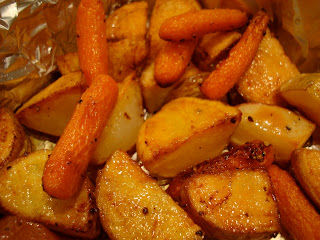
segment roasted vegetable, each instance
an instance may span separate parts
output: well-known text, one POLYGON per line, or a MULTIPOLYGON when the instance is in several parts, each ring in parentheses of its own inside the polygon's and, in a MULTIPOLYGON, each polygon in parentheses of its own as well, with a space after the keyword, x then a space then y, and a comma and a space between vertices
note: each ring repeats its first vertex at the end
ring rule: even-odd
POLYGON ((189 167, 206 160, 218 156, 227 145, 230 137, 233 132, 238 125, 241 115, 240 111, 237 108, 229 106, 217 101, 212 101, 195 98, 182 97, 174 100, 165 105, 162 109, 146 121, 142 126, 139 132, 137 143, 137 152, 139 158, 147 169, 154 176, 169 177, 174 177, 182 171, 189 167))
POLYGON ((191 220, 188 216, 161 188, 156 181, 145 174, 138 165, 125 153, 117 150, 108 161, 105 166, 99 173, 96 192, 97 196, 97 204, 102 225, 104 229, 108 234, 111 239, 202 239, 204 235, 203 231, 191 220))
POLYGON ((28 156, 17 159, 10 163, 0 170, 0 205, 5 211, 26 219, 43 224, 52 229, 72 236, 95 239, 99 234, 100 230, 97 213, 93 211, 95 208, 93 196, 94 187, 87 177, 82 185, 78 195, 68 200, 61 200, 50 197, 47 193, 43 191, 42 178, 44 166, 51 152, 47 150, 30 153, 28 156))
POLYGON ((242 118, 240 123, 231 137, 231 143, 235 145, 241 145, 249 141, 257 139, 263 140, 267 144, 271 144, 274 148, 277 162, 283 165, 287 165, 289 163, 291 154, 294 150, 303 146, 312 134, 315 129, 315 124, 314 124, 302 116, 287 109, 281 107, 255 103, 245 103, 238 106, 239 110, 242 112, 242 118))

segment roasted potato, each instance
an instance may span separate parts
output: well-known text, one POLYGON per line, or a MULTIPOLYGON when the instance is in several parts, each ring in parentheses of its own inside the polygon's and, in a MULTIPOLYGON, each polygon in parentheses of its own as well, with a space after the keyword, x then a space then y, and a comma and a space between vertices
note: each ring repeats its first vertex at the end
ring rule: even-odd
POLYGON ((292 105, 307 116, 310 120, 314 121, 320 127, 320 116, 319 112, 320 106, 320 92, 319 88, 320 80, 320 73, 314 73, 312 74, 302 74, 295 77, 286 82, 281 86, 280 91, 281 96, 291 105, 292 105))
POLYGON ((62 238, 57 235, 44 226, 40 224, 24 220, 15 216, 7 216, 0 219, 0 235, 2 239, 13 240, 17 239, 32 240, 61 240, 62 238))
POLYGON ((146 121, 140 129, 137 141, 137 155, 151 175, 165 177, 174 177, 182 171, 189 167, 206 160, 218 156, 227 145, 230 137, 237 126, 241 117, 241 113, 237 108, 226 105, 220 102, 188 97, 183 97, 174 100, 165 105, 162 109, 146 121))
POLYGON ((80 193, 74 198, 67 200, 61 200, 52 198, 43 190, 42 183, 42 176, 45 164, 52 151, 44 150, 31 153, 27 156, 19 158, 10 163, 0 170, 0 205, 8 213, 13 214, 31 221, 40 223, 52 229, 71 236, 94 239, 100 234, 100 226, 98 221, 93 198, 94 187, 88 178, 84 181, 80 193))
POLYGON ((257 103, 245 103, 237 106, 242 113, 241 121, 231 137, 231 143, 234 145, 241 145, 247 142, 257 139, 263 140, 266 144, 271 144, 274 148, 276 160, 279 164, 287 165, 290 160, 290 155, 294 150, 303 146, 312 134, 315 129, 315 124, 314 124, 302 116, 287 109, 281 107, 268 105, 257 103))
POLYGON ((204 234, 203 232, 188 216, 161 188, 156 181, 146 175, 138 165, 125 153, 117 150, 107 162, 106 165, 99 173, 96 192, 97 196, 97 204, 102 225, 110 239, 202 239, 204 234))
POLYGON ((81 72, 78 71, 65 75, 61 77, 42 91, 35 95, 18 110, 16 114, 19 121, 25 126, 34 130, 55 136, 60 136, 69 121, 74 110, 81 97, 81 95, 86 88, 86 84, 81 72))
POLYGON ((286 55, 280 43, 276 38, 272 36, 268 29, 261 42, 257 53, 249 68, 242 77, 237 86, 239 93, 248 101, 285 106, 285 102, 279 95, 281 84, 287 81, 291 78, 300 74, 297 68, 286 55))
POLYGON ((269 239, 272 235, 280 230, 278 209, 272 194, 272 189, 270 180, 267 171, 259 168, 257 169, 226 170, 218 173, 196 174, 189 178, 183 186, 181 192, 181 200, 186 210, 198 225, 202 227, 207 235, 214 239, 269 239))
POLYGON ((108 45, 108 66, 109 74, 117 81, 122 81, 131 72, 135 70, 141 64, 148 54, 148 50, 146 38, 147 30, 147 12, 148 4, 144 0, 139 2, 133 2, 125 5, 115 10, 112 14, 107 17, 106 25, 107 29, 106 29, 108 45))
POLYGON ((115 150, 120 150, 127 151, 132 149, 135 145, 138 133, 139 130, 144 121, 144 112, 141 93, 139 85, 135 78, 135 74, 132 73, 122 82, 118 84, 119 86, 119 90, 118 99, 114 109, 103 131, 98 140, 98 143, 92 157, 91 164, 102 164, 112 155, 115 150))
POLYGON ((296 178, 304 190, 312 200, 317 207, 320 208, 320 167, 319 169, 320 163, 320 150, 298 149, 292 153, 291 158, 291 163, 294 174, 296 178))
POLYGON ((66 75, 69 73, 80 71, 80 67, 78 53, 76 52, 72 52, 74 53, 68 53, 64 55, 58 56, 56 60, 57 60, 57 66, 59 70, 59 71, 62 75, 66 75))
POLYGON ((5 108, 0 108, 0 169, 8 163, 14 160, 20 155, 31 150, 31 146, 30 141, 25 132, 23 128, 17 119, 13 112, 5 108))

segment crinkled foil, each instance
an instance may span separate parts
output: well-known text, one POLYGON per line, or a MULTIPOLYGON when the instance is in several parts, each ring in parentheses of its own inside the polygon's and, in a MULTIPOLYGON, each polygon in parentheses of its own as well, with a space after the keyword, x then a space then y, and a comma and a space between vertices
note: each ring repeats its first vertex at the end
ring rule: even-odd
MULTIPOLYGON (((15 110, 37 92, 50 83, 51 75, 56 69, 55 57, 70 52, 76 51, 75 23, 76 15, 76 10, 80 0, 0 0, 0 105, 15 110)), ((320 72, 320 11, 318 0, 305 1, 301 0, 290 0, 286 1, 276 0, 242 0, 256 11, 262 7, 268 10, 277 26, 277 33, 280 40, 289 56, 298 66, 301 72, 320 72)), ((104 0, 103 3, 107 14, 111 12, 116 8, 132 0, 104 0)), ((215 0, 198 0, 208 7, 218 7, 227 1, 215 0)), ((155 0, 147 0, 151 8, 155 0)))

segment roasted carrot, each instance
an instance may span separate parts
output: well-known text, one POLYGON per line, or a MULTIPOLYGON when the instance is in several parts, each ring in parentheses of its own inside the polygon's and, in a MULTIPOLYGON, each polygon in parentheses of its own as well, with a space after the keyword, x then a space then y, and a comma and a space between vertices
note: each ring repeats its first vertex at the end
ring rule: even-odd
POLYGON ((271 165, 268 169, 269 176, 270 175, 280 214, 280 220, 283 225, 293 237, 294 239, 301 240, 306 240, 304 239, 313 240, 320 239, 320 216, 305 196, 302 191, 298 186, 292 176, 286 171, 281 169, 275 165, 271 165))
POLYGON ((77 106, 71 119, 64 131, 45 166, 43 177, 43 187, 46 192, 53 197, 61 199, 67 199, 75 195, 80 188, 93 150, 100 135, 113 109, 117 99, 118 91, 117 83, 113 79, 107 75, 98 75, 82 96, 82 98, 77 106))
POLYGON ((176 16, 169 18, 163 22, 160 28, 159 33, 160 38, 169 41, 179 41, 197 39, 205 34, 213 32, 220 31, 232 30, 240 27, 246 24, 247 20, 246 13, 233 9, 204 9, 197 11, 192 11, 176 16))
POLYGON ((265 33, 269 19, 267 13, 263 11, 259 11, 254 17, 245 31, 237 44, 231 49, 228 57, 219 63, 216 69, 205 79, 201 88, 202 93, 210 99, 218 99, 222 97, 237 83, 248 68, 253 60, 258 50, 261 41, 265 33))
POLYGON ((195 39, 190 41, 186 41, 181 43, 177 42, 167 42, 163 48, 159 52, 156 57, 155 62, 154 78, 161 87, 167 87, 171 85, 179 79, 184 73, 190 61, 196 45, 197 41, 195 39))
POLYGON ((77 12, 76 25, 77 42, 79 57, 80 66, 85 76, 88 85, 90 85, 94 78, 99 74, 108 74, 108 63, 106 30, 105 15, 103 6, 101 0, 82 0, 79 5, 77 12))

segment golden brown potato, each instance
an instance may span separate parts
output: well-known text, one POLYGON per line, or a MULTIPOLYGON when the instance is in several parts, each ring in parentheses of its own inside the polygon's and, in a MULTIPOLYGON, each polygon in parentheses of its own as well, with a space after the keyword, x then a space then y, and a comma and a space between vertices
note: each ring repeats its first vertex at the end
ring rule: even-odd
POLYGON ((319 90, 320 78, 320 73, 314 73, 312 74, 302 74, 295 77, 286 82, 281 86, 280 93, 286 101, 290 104, 294 106, 300 111, 306 114, 309 119, 313 121, 320 127, 320 116, 319 112, 320 106, 320 94, 319 90))
POLYGON ((72 53, 68 53, 64 55, 59 56, 56 58, 58 70, 62 75, 66 75, 66 74, 78 71, 80 71, 80 67, 78 53, 76 52, 72 53))
POLYGON ((136 69, 139 64, 144 60, 147 55, 148 51, 146 40, 147 28, 147 10, 148 4, 144 1, 139 2, 134 2, 124 5, 116 10, 110 15, 107 18, 106 22, 108 46, 108 66, 109 74, 117 81, 122 81, 131 72, 136 69))
POLYGON ((222 154, 215 158, 198 164, 182 172, 178 175, 170 182, 169 186, 165 191, 176 201, 181 203, 181 189, 187 179, 196 174, 210 174, 220 172, 223 170, 251 168, 266 167, 270 166, 274 161, 274 153, 273 149, 271 145, 267 146, 260 140, 255 140, 255 141, 247 143, 222 154))
POLYGON ((266 170, 262 169, 246 169, 236 170, 234 169, 212 174, 197 174, 188 179, 182 188, 181 194, 182 202, 186 206, 186 210, 200 227, 201 226, 207 235, 215 239, 269 239, 272 235, 280 230, 278 209, 275 201, 273 197, 271 184, 266 170))
POLYGON ((155 180, 146 175, 136 163, 125 153, 117 150, 108 161, 105 166, 99 173, 97 181, 97 204, 103 228, 111 239, 203 239, 203 232, 171 198, 171 197, 164 192, 155 180))
POLYGON ((87 177, 84 182, 80 193, 74 198, 67 200, 61 200, 50 197, 47 193, 43 191, 42 182, 42 177, 45 164, 51 151, 46 150, 30 153, 27 157, 22 157, 10 163, 0 170, 0 204, 3 209, 10 213, 29 220, 43 224, 52 229, 68 235, 93 239, 99 235, 100 229, 95 208, 93 196, 94 187, 87 177))
POLYGON ((20 155, 25 152, 27 152, 31 150, 30 142, 23 128, 17 119, 13 112, 5 108, 0 108, 0 168, 1 168, 18 157, 20 155))
POLYGON ((231 137, 231 143, 235 145, 241 145, 247 142, 257 139, 263 140, 267 144, 271 144, 274 148, 276 159, 276 161, 280 164, 286 165, 290 160, 290 156, 292 151, 303 146, 312 134, 315 129, 315 124, 314 124, 305 118, 285 108, 256 103, 245 103, 237 106, 242 113, 242 118, 240 123, 231 137))
POLYGON ((140 78, 139 79, 145 107, 149 113, 153 113, 159 110, 167 100, 168 97, 173 89, 179 86, 183 80, 193 75, 200 73, 200 71, 195 65, 191 64, 187 67, 184 74, 176 83, 171 86, 164 88, 160 87, 157 83, 154 78, 154 61, 144 68, 140 78))
POLYGON ((119 86, 119 90, 118 99, 114 109, 105 127, 98 140, 98 143, 92 157, 91 164, 102 164, 112 155, 115 150, 120 150, 127 151, 131 149, 135 146, 136 141, 139 130, 144 121, 143 103, 139 85, 135 78, 135 74, 132 73, 122 82, 118 84, 119 86))
POLYGON ((303 189, 317 206, 320 209, 320 167, 319 169, 320 163, 320 150, 298 149, 292 153, 291 160, 292 168, 295 176, 298 181, 303 189))
POLYGON ((293 77, 299 75, 299 71, 296 67, 286 55, 281 45, 277 39, 272 36, 269 30, 267 30, 266 34, 261 42, 257 53, 249 68, 238 83, 238 90, 243 97, 248 101, 253 102, 258 102, 267 104, 284 105, 284 101, 279 95, 280 85, 293 77))
POLYGON ((241 117, 240 111, 235 107, 228 106, 220 102, 188 97, 182 97, 174 100, 165 105, 162 109, 146 121, 140 129, 137 141, 137 152, 139 158, 151 175, 165 177, 174 177, 182 171, 189 167, 219 155, 229 142, 229 138, 237 126, 241 117))
POLYGON ((232 31, 230 32, 217 32, 209 34, 204 35, 201 39, 195 51, 194 60, 199 68, 204 71, 212 71, 216 65, 220 61, 227 56, 228 50, 240 39, 241 35, 238 31, 232 31))
POLYGON ((86 87, 86 84, 81 72, 75 72, 63 76, 50 85, 42 91, 35 95, 17 111, 16 115, 20 122, 27 127, 37 131, 56 136, 60 136, 69 121, 74 110, 81 97, 81 95, 84 91, 86 87))
POLYGON ((2 239, 13 240, 23 239, 26 240, 58 240, 63 239, 48 229, 44 226, 40 224, 27 221, 23 219, 19 218, 15 216, 7 216, 0 219, 0 236, 2 239))

